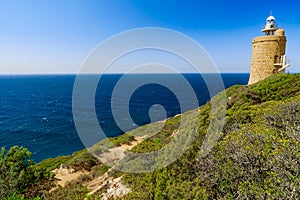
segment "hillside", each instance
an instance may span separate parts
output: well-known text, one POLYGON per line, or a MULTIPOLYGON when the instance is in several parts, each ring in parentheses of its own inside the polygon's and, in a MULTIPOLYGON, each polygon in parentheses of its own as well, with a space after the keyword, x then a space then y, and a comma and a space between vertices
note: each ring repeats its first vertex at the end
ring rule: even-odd
MULTIPOLYGON (((21 170, 25 169, 35 176, 27 176, 42 182, 40 187, 26 182, 26 189, 19 186, 0 191, 1 200, 11 195, 10 199, 17 199, 16 196, 34 197, 38 196, 44 199, 83 199, 88 196, 88 199, 98 199, 102 197, 112 198, 114 193, 123 199, 300 199, 300 164, 300 75, 296 74, 288 75, 282 74, 272 76, 251 86, 234 86, 226 90, 226 103, 212 109, 210 102, 198 109, 167 119, 164 124, 160 122, 143 126, 124 135, 101 142, 91 149, 98 157, 112 150, 112 144, 117 146, 128 145, 129 152, 135 153, 145 153, 158 150, 171 144, 171 148, 155 160, 160 162, 147 168, 148 173, 131 173, 115 170, 101 163, 85 150, 77 152, 72 155, 45 160, 35 165, 26 163, 21 170), (60 168, 61 163, 64 167, 60 170, 66 170, 66 175, 76 173, 80 173, 63 187, 58 186, 52 170, 60 168), (177 146, 171 142, 191 132, 195 133, 187 148, 181 152, 177 146), (225 124, 222 130, 207 138, 208 129, 212 132, 219 129, 209 124, 222 118, 220 111, 226 107, 225 124), (169 158, 179 152, 184 154, 174 161, 169 158), (165 160, 173 162, 166 167, 161 168, 165 160), (181 118, 187 119, 185 125, 180 127, 181 118), (163 126, 158 134, 153 135, 153 131, 163 126), (203 141, 207 142, 203 148, 203 141), (209 140, 217 144, 212 145, 209 140), (47 192, 52 188, 51 193, 47 192)), ((112 163, 119 159, 126 159, 126 166, 122 166, 122 162, 116 167, 132 171, 140 171, 147 161, 134 157, 127 153, 121 158, 115 158, 112 163)), ((7 162, 9 156, 13 156, 14 152, 8 153, 3 152, 0 158, 0 166, 12 167, 7 162)), ((0 189, 7 180, 7 174, 3 173, 0 177, 0 189)), ((224 93, 220 93, 211 100, 217 102, 223 97, 224 93)), ((8 176, 15 176, 15 172, 8 176)), ((26 180, 26 176, 21 179, 26 180)))

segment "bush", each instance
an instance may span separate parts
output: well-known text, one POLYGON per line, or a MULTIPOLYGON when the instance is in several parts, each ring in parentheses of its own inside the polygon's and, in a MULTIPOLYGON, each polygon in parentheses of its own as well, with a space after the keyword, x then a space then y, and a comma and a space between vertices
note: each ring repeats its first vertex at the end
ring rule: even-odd
POLYGON ((20 195, 19 200, 24 194, 26 198, 34 197, 40 195, 50 187, 49 179, 50 175, 42 171, 37 171, 33 170, 32 166, 34 165, 34 161, 30 160, 31 154, 26 148, 17 146, 12 146, 7 152, 4 147, 1 149, 0 156, 0 199, 11 198, 15 195, 16 196, 20 195))

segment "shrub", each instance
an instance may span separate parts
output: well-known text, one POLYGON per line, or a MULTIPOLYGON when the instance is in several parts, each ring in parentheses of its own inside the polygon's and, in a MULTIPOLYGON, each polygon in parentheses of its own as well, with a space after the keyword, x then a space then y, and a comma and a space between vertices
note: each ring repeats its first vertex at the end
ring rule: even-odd
POLYGON ((25 198, 34 197, 42 194, 46 190, 50 187, 50 183, 48 180, 49 174, 42 171, 37 171, 33 170, 32 166, 34 165, 34 161, 30 160, 31 154, 26 148, 17 146, 12 146, 7 152, 4 147, 1 149, 0 156, 0 199, 11 198, 15 195, 16 196, 21 195, 25 195, 25 198))

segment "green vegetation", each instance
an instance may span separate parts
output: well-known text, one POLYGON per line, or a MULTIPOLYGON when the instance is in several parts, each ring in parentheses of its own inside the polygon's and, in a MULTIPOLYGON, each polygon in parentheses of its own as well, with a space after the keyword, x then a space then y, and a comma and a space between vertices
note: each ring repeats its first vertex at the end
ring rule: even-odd
POLYGON ((131 150, 132 152, 137 153, 141 153, 153 151, 161 149, 164 146, 170 142, 172 133, 178 128, 180 121, 181 117, 179 116, 175 117, 174 117, 167 120, 166 121, 164 126, 159 133, 151 137, 150 137, 144 142, 139 145, 138 145, 131 150))
POLYGON ((75 152, 70 156, 60 156, 56 158, 50 158, 42 161, 34 166, 35 171, 36 170, 44 170, 48 172, 49 172, 55 169, 55 168, 59 168, 61 164, 66 167, 71 167, 76 170, 79 170, 84 169, 89 171, 93 167, 100 163, 98 163, 97 159, 96 159, 85 149, 77 152, 75 152))
MULTIPOLYGON (((277 75, 251 86, 234 86, 226 90, 227 98, 226 124, 216 145, 206 157, 202 158, 197 156, 206 133, 211 118, 210 109, 210 103, 203 106, 200 111, 200 125, 194 142, 181 158, 164 169, 144 174, 127 174, 124 179, 132 188, 133 192, 127 195, 125 199, 245 199, 300 199, 300 177, 299 173, 300 151, 299 141, 300 127, 300 75, 277 75)), ((142 146, 147 146, 147 140, 142 146)))
POLYGON ((44 199, 51 200, 82 200, 86 198, 87 196, 88 190, 83 186, 79 184, 71 186, 69 186, 63 187, 65 188, 59 187, 59 189, 52 191, 54 192, 49 193, 48 192, 44 199))
POLYGON ((31 153, 27 149, 23 147, 14 146, 7 151, 2 147, 0 154, 0 199, 12 199, 33 198, 42 194, 51 187, 51 178, 50 174, 43 171, 37 170, 33 170, 33 161, 29 159, 31 157, 31 153))
MULTIPOLYGON (((91 150, 99 154, 98 147, 106 149, 123 144, 129 144, 136 139, 132 136, 140 136, 147 135, 147 139, 133 148, 130 152, 150 152, 160 149, 174 140, 174 134, 178 135, 197 130, 192 144, 178 159, 168 166, 152 172, 137 174, 126 173, 110 170, 109 174, 113 177, 123 176, 123 182, 131 188, 132 192, 121 199, 277 199, 300 199, 300 191, 300 75, 287 75, 283 74, 270 77, 263 81, 250 86, 234 86, 226 90, 226 104, 212 110, 210 102, 200 108, 200 117, 193 117, 197 110, 187 112, 183 116, 190 116, 188 124, 179 130, 181 115, 168 119, 162 128, 162 123, 157 123, 146 125, 121 136, 105 140, 96 145, 91 150), (222 106, 226 106, 225 126, 212 150, 205 156, 200 157, 199 154, 210 123, 222 117, 219 113, 222 106), (155 130, 161 130, 154 136, 155 130)), ((85 150, 77 152, 70 156, 62 156, 57 158, 45 160, 35 165, 30 160, 30 153, 22 147, 14 147, 8 151, 2 150, 0 156, 0 199, 82 199, 87 197, 88 190, 79 182, 57 189, 50 193, 47 190, 53 181, 50 171, 62 164, 78 170, 83 169, 96 172, 95 178, 110 169, 99 162, 85 150)), ((101 194, 90 195, 88 199, 97 199, 101 194)), ((213 98, 217 100, 221 98, 222 93, 213 98)), ((213 131, 216 127, 210 127, 213 131)), ((133 158, 132 162, 138 161, 133 158)))

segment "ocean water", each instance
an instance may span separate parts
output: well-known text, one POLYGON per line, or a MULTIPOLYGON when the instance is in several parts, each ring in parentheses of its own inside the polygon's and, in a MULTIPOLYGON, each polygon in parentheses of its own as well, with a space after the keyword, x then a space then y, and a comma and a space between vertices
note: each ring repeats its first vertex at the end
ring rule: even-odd
MULTIPOLYGON (((32 158, 37 162, 50 157, 55 157, 61 155, 68 155, 84 148, 75 127, 72 111, 72 99, 73 87, 76 75, 10 75, 8 76, 0 76, 0 147, 4 147, 8 148, 14 145, 19 145, 27 147, 33 154, 32 158)), ((151 122, 149 114, 149 110, 153 105, 158 104, 164 107, 166 115, 156 116, 156 120, 160 120, 166 117, 170 117, 185 111, 181 106, 178 99, 178 95, 184 96, 187 91, 186 88, 181 86, 175 75, 169 74, 153 75, 127 75, 126 84, 131 85, 141 81, 153 78, 171 82, 178 93, 175 95, 168 87, 150 82, 137 88, 131 95, 126 89, 121 90, 119 97, 130 95, 130 99, 129 104, 118 104, 113 108, 117 111, 127 105, 131 118, 134 123, 122 127, 128 130, 132 129, 136 126, 142 125, 151 122)), ((114 88, 123 75, 103 75, 98 85, 98 88, 95 94, 95 108, 98 121, 103 130, 108 137, 116 136, 123 133, 113 116, 111 102, 115 101, 113 93, 114 88)), ((190 106, 195 108, 204 104, 211 98, 206 85, 201 76, 197 74, 185 74, 183 75, 197 96, 197 102, 193 102, 190 106)), ((247 84, 249 74, 222 74, 225 89, 236 84, 247 84)), ((213 95, 221 91, 222 87, 218 85, 213 85, 213 95)), ((211 73, 208 77, 212 80, 217 76, 211 73)), ((96 75, 85 75, 87 80, 91 77, 96 75)))

